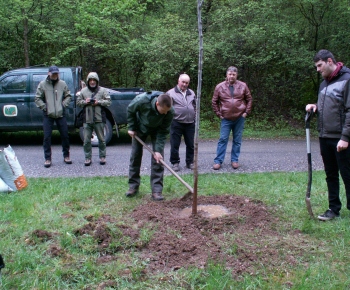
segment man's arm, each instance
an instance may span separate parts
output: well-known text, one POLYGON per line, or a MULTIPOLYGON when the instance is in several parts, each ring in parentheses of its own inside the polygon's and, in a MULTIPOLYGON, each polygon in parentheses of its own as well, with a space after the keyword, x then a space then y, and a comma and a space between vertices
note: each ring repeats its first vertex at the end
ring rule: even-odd
POLYGON ((220 110, 220 103, 219 90, 218 86, 216 86, 212 99, 212 107, 215 114, 221 119, 222 119, 221 113, 220 110))
POLYGON ((36 106, 42 110, 46 110, 46 103, 44 101, 45 93, 41 83, 39 83, 39 84, 36 91, 35 99, 34 99, 36 106))
POLYGON ((62 102, 62 103, 64 107, 68 107, 72 97, 71 96, 68 86, 65 83, 64 92, 64 96, 62 102))

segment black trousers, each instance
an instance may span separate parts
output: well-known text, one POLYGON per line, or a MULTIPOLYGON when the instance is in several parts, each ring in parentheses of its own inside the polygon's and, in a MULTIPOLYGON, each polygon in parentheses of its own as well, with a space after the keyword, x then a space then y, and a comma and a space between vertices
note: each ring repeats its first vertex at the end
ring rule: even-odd
POLYGON ((347 202, 347 209, 350 209, 350 148, 337 153, 337 144, 340 139, 328 138, 319 138, 321 155, 323 160, 326 176, 326 180, 328 189, 328 193, 329 207, 333 212, 337 214, 340 212, 342 205, 339 195, 340 186, 339 179, 339 171, 341 176, 344 183, 345 187, 347 202))
POLYGON ((54 123, 56 123, 58 129, 60 133, 62 147, 63 157, 69 157, 69 152, 70 148, 69 139, 68 128, 67 124, 66 117, 64 116, 60 118, 53 118, 49 117, 44 112, 43 117, 43 123, 44 139, 43 144, 45 160, 51 160, 51 140, 54 123))
POLYGON ((186 147, 186 165, 193 163, 194 157, 194 141, 195 127, 195 123, 180 123, 174 119, 171 124, 170 137, 171 150, 170 153, 170 162, 173 164, 180 163, 179 149, 181 142, 182 135, 184 136, 184 140, 186 147))

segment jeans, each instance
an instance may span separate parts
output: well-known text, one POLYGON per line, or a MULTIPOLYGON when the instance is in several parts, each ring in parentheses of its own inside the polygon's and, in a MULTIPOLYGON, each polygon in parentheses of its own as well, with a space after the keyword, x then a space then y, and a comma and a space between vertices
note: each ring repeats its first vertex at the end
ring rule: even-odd
POLYGON ((83 124, 84 132, 84 142, 83 147, 84 149, 85 159, 91 159, 92 155, 92 147, 91 143, 92 131, 95 130, 96 135, 99 141, 99 158, 105 158, 106 156, 106 145, 104 133, 104 128, 105 124, 102 122, 99 122, 95 123, 85 123, 83 124))
POLYGON ((233 121, 225 119, 221 119, 220 138, 217 147, 217 154, 214 160, 214 164, 222 164, 225 158, 226 150, 231 130, 232 130, 233 136, 231 154, 231 162, 238 162, 240 151, 245 120, 245 117, 241 117, 233 121))
MULTIPOLYGON (((132 147, 130 159, 129 170, 129 178, 128 182, 129 184, 129 188, 138 189, 140 185, 140 170, 142 161, 143 151, 143 145, 138 142, 135 138, 132 138, 132 147)), ((155 159, 151 155, 151 173, 150 180, 152 191, 152 193, 162 193, 163 187, 163 182, 164 168, 161 163, 157 163, 155 159)), ((153 151, 155 151, 156 135, 151 135, 152 147, 153 151)), ((138 135, 141 140, 146 141, 147 135, 142 136, 138 135)), ((164 156, 164 150, 162 150, 161 155, 164 156)))
POLYGON ((338 214, 342 206, 339 195, 340 184, 339 183, 339 171, 344 183, 345 187, 347 202, 347 209, 350 209, 350 148, 348 147, 347 149, 337 153, 337 144, 340 139, 328 138, 319 138, 321 155, 323 160, 326 175, 326 179, 328 190, 328 195, 329 207, 334 213, 338 214))
POLYGON ((186 165, 192 164, 194 159, 194 141, 195 127, 195 123, 180 123, 174 119, 171 124, 170 135, 170 145, 171 143, 170 160, 171 164, 180 163, 179 150, 180 145, 182 136, 184 136, 184 140, 186 147, 186 165))
POLYGON ((66 120, 66 117, 64 116, 60 118, 53 118, 49 117, 45 112, 43 115, 43 123, 44 139, 43 143, 44 153, 45 160, 51 160, 51 140, 54 123, 56 123, 57 129, 59 130, 60 134, 62 147, 63 157, 69 157, 69 153, 70 147, 69 141, 68 128, 66 120))

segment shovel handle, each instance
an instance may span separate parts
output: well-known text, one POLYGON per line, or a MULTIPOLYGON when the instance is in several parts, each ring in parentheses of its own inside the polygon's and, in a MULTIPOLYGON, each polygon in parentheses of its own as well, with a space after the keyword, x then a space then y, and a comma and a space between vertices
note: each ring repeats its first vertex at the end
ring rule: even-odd
MULTIPOLYGON (((160 163, 170 171, 181 183, 187 187, 190 191, 192 193, 194 192, 193 188, 180 177, 166 162, 165 163, 163 159, 160 159, 160 163)), ((155 154, 153 150, 148 146, 136 135, 134 135, 134 138, 148 150, 152 155, 152 156, 155 154)))

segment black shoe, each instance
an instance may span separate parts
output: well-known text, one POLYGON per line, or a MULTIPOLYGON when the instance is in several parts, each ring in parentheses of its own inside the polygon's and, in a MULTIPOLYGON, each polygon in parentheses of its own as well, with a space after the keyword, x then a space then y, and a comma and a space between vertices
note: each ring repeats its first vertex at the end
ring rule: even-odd
POLYGON ((193 170, 194 168, 194 164, 192 163, 188 164, 185 166, 189 169, 193 170))
POLYGON ((72 164, 72 159, 71 161, 70 157, 64 157, 64 162, 67 164, 72 164))
POLYGON ((100 165, 105 165, 106 163, 105 157, 101 157, 100 160, 100 165))
POLYGON ((132 197, 136 195, 139 191, 139 189, 137 188, 129 188, 129 189, 126 193, 126 197, 132 197))
POLYGON ((91 159, 85 159, 84 165, 86 166, 90 166, 92 162, 91 159))
POLYGON ((330 209, 329 209, 323 214, 318 216, 318 219, 324 221, 328 221, 340 216, 340 214, 336 214, 330 209))
POLYGON ((46 160, 44 164, 45 167, 48 168, 50 167, 52 163, 51 164, 51 160, 46 160))
POLYGON ((164 199, 165 198, 161 195, 163 194, 159 192, 156 192, 152 193, 152 197, 151 195, 152 200, 156 201, 160 201, 164 199))

